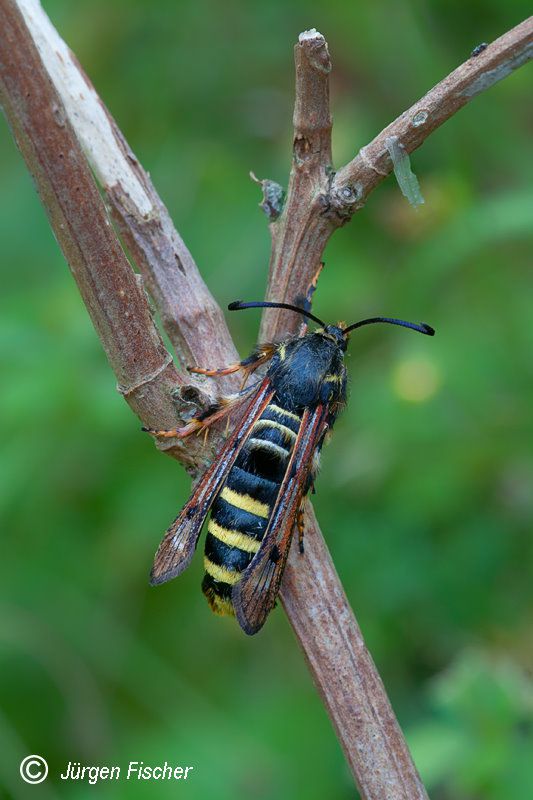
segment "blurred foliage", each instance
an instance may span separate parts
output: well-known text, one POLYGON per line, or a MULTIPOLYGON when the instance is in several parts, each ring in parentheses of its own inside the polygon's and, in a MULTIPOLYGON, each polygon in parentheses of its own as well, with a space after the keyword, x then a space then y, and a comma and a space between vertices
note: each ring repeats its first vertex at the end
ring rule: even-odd
MULTIPOLYGON (((531 573, 533 505, 533 433, 531 221, 533 212, 531 72, 525 67, 478 98, 433 135, 412 160, 426 203, 415 212, 390 178, 373 194, 366 208, 332 239, 314 306, 327 319, 354 319, 379 313, 426 320, 438 330, 434 341, 389 328, 365 329, 353 338, 350 351, 351 401, 324 458, 315 505, 344 584, 433 798, 437 800, 525 800, 533 796, 531 687, 527 675, 532 665, 531 573)), ((248 640, 232 622, 212 617, 200 592, 201 557, 180 579, 156 590, 147 587, 147 574, 159 536, 188 496, 188 480, 178 465, 159 456, 123 402, 7 128, 0 135, 2 280, 0 342, 2 372, 0 522, 4 538, 1 594, 0 783, 7 798, 87 798, 89 786, 53 780, 29 789, 19 779, 18 762, 30 752, 47 756, 52 777, 70 761, 124 765, 133 759, 195 766, 183 794, 195 798, 347 798, 355 795, 343 757, 282 611, 274 613, 260 636, 248 640)), ((484 41, 490 41, 530 13, 525 1, 376 0, 373 4, 271 0, 267 3, 168 0, 48 0, 46 9, 88 72, 142 162, 150 172, 214 294, 221 303, 263 296, 270 240, 249 169, 285 184, 290 158, 293 44, 299 31, 314 25, 327 36, 335 68, 332 78, 335 162, 340 164, 484 41)), ((252 311, 229 319, 242 353, 252 348, 258 320, 252 311)), ((146 797, 146 783, 98 784, 101 798, 146 797)), ((174 797, 175 785, 153 782, 148 787, 153 797, 174 797)))

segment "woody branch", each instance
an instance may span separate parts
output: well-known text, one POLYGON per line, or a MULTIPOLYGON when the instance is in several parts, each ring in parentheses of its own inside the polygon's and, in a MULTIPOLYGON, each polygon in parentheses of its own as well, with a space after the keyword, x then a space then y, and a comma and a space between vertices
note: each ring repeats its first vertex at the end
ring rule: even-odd
MULTIPOLYGON (((0 16, 4 33, 0 45, 0 89, 5 110, 21 150, 33 174, 52 225, 82 293, 125 397, 146 426, 173 426, 176 420, 173 389, 205 403, 206 384, 192 385, 183 370, 184 363, 229 362, 236 356, 224 320, 152 185, 89 82, 35 0, 0 0, 0 16), (102 184, 114 218, 133 255, 182 363, 175 369, 154 328, 145 297, 128 266, 108 221, 85 158, 102 184), (72 90, 81 79, 83 91, 72 90)), ((364 798, 416 798, 425 796, 378 675, 367 652, 316 524, 311 520, 304 570, 289 564, 283 592, 284 603, 364 798)), ((270 296, 283 299, 306 289, 329 235, 360 206, 361 197, 348 204, 348 189, 329 169, 330 155, 327 75, 330 67, 324 38, 312 31, 297 45, 297 97, 294 130, 303 137, 296 146, 287 203, 278 225, 272 224, 273 246, 269 284, 270 296), (318 154, 306 149, 305 138, 318 145, 318 154), (302 207, 310 199, 312 211, 302 207)), ((518 26, 510 32, 499 63, 514 69, 524 37, 518 26)), ((194 471, 205 460, 205 453, 193 449, 187 456, 181 446, 171 443, 168 452, 194 471)), ((265 317, 264 330, 273 334, 289 331, 285 323, 265 317)), ((471 83, 484 74, 472 67, 471 83)), ((353 187, 353 175, 347 172, 347 183, 353 187)))
MULTIPOLYGON (((303 294, 312 279, 330 236, 364 206, 369 195, 394 169, 385 141, 391 137, 397 137, 404 150, 409 154, 421 146, 428 136, 474 98, 533 58, 533 15, 517 25, 490 44, 478 55, 469 58, 377 135, 371 142, 362 147, 350 162, 336 171, 331 167, 329 109, 327 105, 327 74, 330 68, 315 55, 322 47, 322 59, 326 58, 327 46, 320 34, 311 31, 301 35, 296 51, 297 70, 293 161, 286 202, 281 216, 270 224, 273 242, 267 295, 268 299, 290 302, 303 294), (300 144, 312 130, 315 135, 313 146, 307 149, 300 144), (303 79, 301 72, 305 67, 315 80, 303 79), (323 86, 321 93, 317 89, 317 84, 323 86), (307 109, 307 119, 301 115, 307 109)), ((261 331, 264 339, 293 330, 296 323, 287 313, 266 310, 261 331)))
MULTIPOLYGON (((532 57, 533 21, 531 17, 488 46, 479 56, 471 57, 378 135, 352 161, 335 174, 331 165, 331 119, 329 107, 328 76, 331 68, 326 41, 315 30, 302 34, 295 48, 296 88, 292 166, 287 198, 282 214, 271 222, 272 250, 267 298, 280 301, 299 302, 315 273, 330 235, 363 206, 369 194, 394 168, 385 144, 388 137, 397 136, 407 153, 421 145, 428 135, 476 95, 513 71, 532 57)), ((363 797, 417 798, 426 796, 372 659, 365 646, 362 634, 345 596, 311 508, 306 517, 306 559, 299 559, 294 547, 290 555, 282 587, 282 600, 313 672, 321 677, 320 690, 363 797), (305 611, 306 604, 317 608, 320 624, 305 611)), ((298 322, 293 315, 268 308, 263 315, 262 334, 267 341, 295 331, 298 322)))
MULTIPOLYGON (((348 601, 310 504, 306 504, 306 545, 303 559, 295 546, 291 549, 281 589, 282 601, 323 699, 363 798, 423 799, 427 797, 380 678, 348 601)), ((272 245, 268 297, 300 302, 319 265, 324 246, 333 229, 326 213, 333 174, 331 164, 331 117, 329 103, 329 76, 331 64, 326 41, 317 31, 302 33, 295 48, 296 83, 294 118, 293 159, 286 204, 279 220, 271 223, 272 245)), ((268 340, 275 340, 296 329, 300 322, 296 315, 273 309, 265 309, 261 334, 268 340)))

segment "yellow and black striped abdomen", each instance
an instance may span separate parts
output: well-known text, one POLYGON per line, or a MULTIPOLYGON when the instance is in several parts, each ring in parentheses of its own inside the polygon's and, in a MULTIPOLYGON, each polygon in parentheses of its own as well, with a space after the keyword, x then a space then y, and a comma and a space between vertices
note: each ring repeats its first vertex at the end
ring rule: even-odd
POLYGON ((254 426, 211 509, 205 548, 205 573, 202 588, 213 611, 220 614, 234 614, 231 598, 232 589, 258 550, 267 526, 299 427, 300 418, 297 414, 286 411, 278 405, 270 403, 254 426))

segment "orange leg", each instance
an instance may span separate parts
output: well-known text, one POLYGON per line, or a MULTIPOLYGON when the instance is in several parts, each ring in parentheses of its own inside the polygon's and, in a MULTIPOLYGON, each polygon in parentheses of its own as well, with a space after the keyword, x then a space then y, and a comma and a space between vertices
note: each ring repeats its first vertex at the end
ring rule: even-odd
POLYGON ((141 430, 159 438, 184 438, 192 433, 196 430, 200 430, 201 429, 197 426, 192 427, 191 423, 186 424, 188 425, 176 429, 160 430, 148 428, 143 426, 141 430))
MULTIPOLYGON (((185 426, 170 430, 162 430, 142 428, 142 430, 158 437, 165 438, 184 438, 193 433, 207 432, 209 426, 223 418, 230 413, 235 404, 235 398, 227 400, 223 398, 220 402, 214 405, 203 414, 190 420, 185 426)), ((189 367, 187 371, 211 377, 227 375, 242 369, 244 373, 243 387, 251 373, 273 356, 276 350, 276 345, 267 344, 259 345, 256 349, 247 359, 220 369, 211 370, 198 367, 189 367)))
POLYGON ((311 310, 312 300, 320 275, 326 263, 320 262, 318 269, 314 275, 310 284, 307 291, 306 296, 304 307, 309 311, 311 310))
POLYGON ((188 372, 202 375, 210 377, 221 376, 231 374, 238 371, 243 368, 243 362, 237 362, 226 367, 217 369, 209 369, 198 367, 187 367, 188 372))
POLYGON ((232 405, 230 402, 222 402, 211 407, 205 414, 205 416, 191 419, 186 425, 175 429, 165 430, 152 429, 144 427, 141 429, 157 437, 166 438, 184 438, 195 432, 198 434, 205 431, 206 437, 210 425, 224 417, 231 411, 232 405))
POLYGON ((188 371, 191 373, 212 377, 228 375, 236 372, 242 369, 246 372, 245 381, 248 375, 273 356, 276 347, 268 345, 260 345, 248 358, 225 367, 216 369, 210 369, 198 367, 188 367, 188 371))

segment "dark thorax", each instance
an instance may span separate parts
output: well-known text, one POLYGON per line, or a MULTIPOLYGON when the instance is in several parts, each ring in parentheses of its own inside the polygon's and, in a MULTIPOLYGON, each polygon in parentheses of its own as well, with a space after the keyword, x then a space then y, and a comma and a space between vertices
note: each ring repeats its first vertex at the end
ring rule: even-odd
POLYGON ((293 338, 279 345, 268 372, 276 391, 277 402, 287 410, 299 413, 305 408, 314 408, 319 404, 344 403, 346 394, 346 370, 344 364, 344 352, 346 348, 346 340, 338 326, 328 326, 307 334, 300 338, 293 338))

